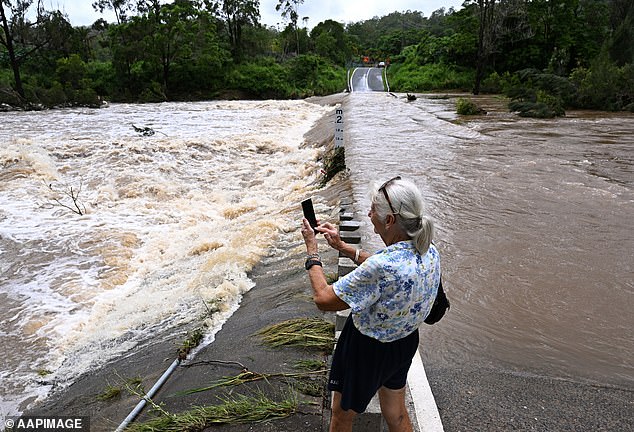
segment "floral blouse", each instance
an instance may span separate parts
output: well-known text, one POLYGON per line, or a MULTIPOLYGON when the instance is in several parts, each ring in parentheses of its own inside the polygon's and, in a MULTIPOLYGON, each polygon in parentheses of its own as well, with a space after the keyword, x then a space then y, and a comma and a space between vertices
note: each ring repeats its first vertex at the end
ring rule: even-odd
POLYGON ((440 281, 440 258, 437 249, 432 244, 425 255, 420 255, 416 250, 412 241, 402 241, 386 247, 368 258, 356 269, 333 284, 335 294, 350 306, 354 324, 361 333, 383 342, 388 342, 400 339, 410 334, 417 329, 427 316, 435 298, 440 281))

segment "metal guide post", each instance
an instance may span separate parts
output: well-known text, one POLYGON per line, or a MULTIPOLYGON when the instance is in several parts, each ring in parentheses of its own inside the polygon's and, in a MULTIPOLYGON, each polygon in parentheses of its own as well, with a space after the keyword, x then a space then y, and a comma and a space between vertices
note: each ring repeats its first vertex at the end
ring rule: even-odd
POLYGON ((338 107, 335 111, 335 119, 334 123, 335 125, 334 144, 335 148, 344 147, 344 126, 343 109, 338 107))

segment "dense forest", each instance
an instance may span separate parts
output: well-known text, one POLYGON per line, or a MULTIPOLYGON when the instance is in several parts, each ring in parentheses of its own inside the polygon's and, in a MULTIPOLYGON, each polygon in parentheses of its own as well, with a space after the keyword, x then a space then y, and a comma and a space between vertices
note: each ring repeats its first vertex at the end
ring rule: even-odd
POLYGON ((250 98, 301 98, 313 95, 324 95, 345 90, 347 71, 355 66, 385 62, 392 92, 455 91, 503 93, 512 99, 511 108, 529 115, 547 116, 561 115, 567 107, 634 111, 634 0, 466 0, 459 10, 441 8, 427 17, 419 11, 399 12, 345 25, 328 19, 308 31, 300 17, 303 0, 279 0, 276 8, 287 27, 280 29, 260 24, 259 0, 96 0, 92 6, 97 12, 112 11, 116 17, 114 24, 99 19, 90 26, 73 27, 61 11, 46 9, 41 1, 29 0, 0 0, 0 109, 37 109, 78 105, 99 107, 104 101, 131 102, 250 98))

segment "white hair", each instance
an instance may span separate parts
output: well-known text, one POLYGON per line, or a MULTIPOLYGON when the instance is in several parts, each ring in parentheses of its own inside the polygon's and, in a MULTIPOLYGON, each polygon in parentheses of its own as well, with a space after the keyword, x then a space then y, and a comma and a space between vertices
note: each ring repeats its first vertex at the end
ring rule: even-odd
POLYGON ((405 179, 397 179, 389 182, 385 188, 392 206, 392 210, 382 191, 379 190, 379 186, 375 185, 372 189, 371 194, 371 201, 374 206, 374 210, 381 221, 385 221, 388 214, 395 214, 398 226, 412 239, 417 250, 420 254, 424 255, 427 251, 433 238, 434 225, 432 221, 425 215, 423 198, 419 189, 412 181, 405 179))

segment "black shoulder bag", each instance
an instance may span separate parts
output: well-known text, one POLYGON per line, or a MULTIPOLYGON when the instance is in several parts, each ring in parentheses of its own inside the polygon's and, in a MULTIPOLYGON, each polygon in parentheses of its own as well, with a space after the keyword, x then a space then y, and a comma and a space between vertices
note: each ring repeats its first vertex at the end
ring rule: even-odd
POLYGON ((440 320, 444 315, 446 311, 450 308, 450 303, 444 292, 442 284, 442 279, 441 277, 436 297, 429 313, 424 322, 430 325, 434 324, 440 320))

